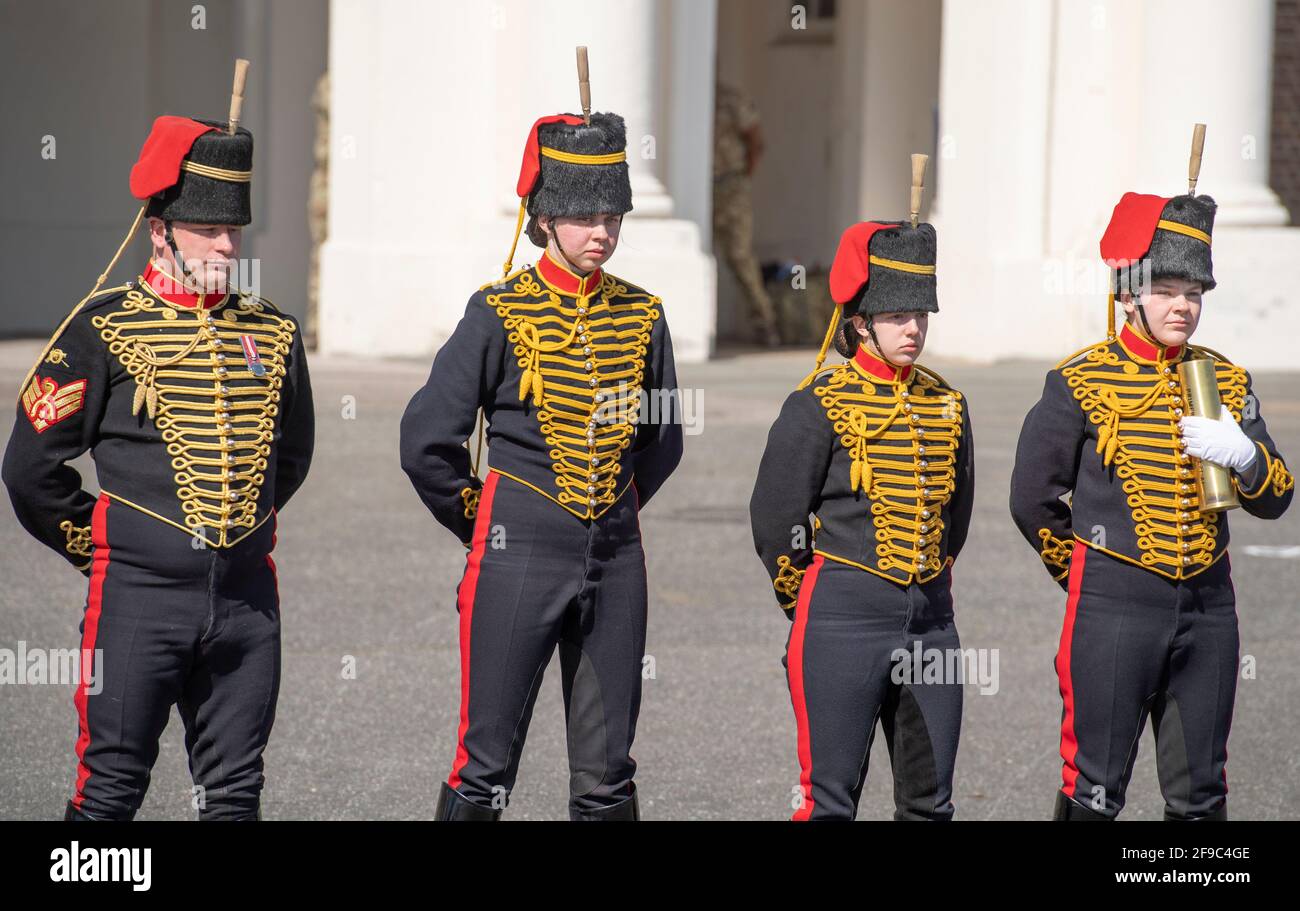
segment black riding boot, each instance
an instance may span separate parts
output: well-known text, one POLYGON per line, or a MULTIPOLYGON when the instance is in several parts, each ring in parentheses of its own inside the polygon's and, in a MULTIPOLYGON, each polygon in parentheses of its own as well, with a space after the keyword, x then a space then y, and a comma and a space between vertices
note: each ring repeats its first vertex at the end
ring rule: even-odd
POLYGON ((434 819, 438 821, 498 821, 502 814, 502 810, 483 807, 468 800, 444 782, 441 786, 434 819))
POLYGON ((639 806, 635 786, 633 783, 631 796, 615 804, 595 810, 581 810, 570 806, 570 821, 639 821, 639 806))
POLYGON ((1114 821, 1114 818, 1098 812, 1071 799, 1062 792, 1058 790, 1053 821, 1114 821))

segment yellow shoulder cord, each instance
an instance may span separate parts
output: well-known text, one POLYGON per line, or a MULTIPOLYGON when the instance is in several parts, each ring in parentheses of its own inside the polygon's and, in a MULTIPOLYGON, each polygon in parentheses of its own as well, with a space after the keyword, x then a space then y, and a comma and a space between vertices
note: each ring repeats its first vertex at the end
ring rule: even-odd
POLYGON ((513 267, 513 258, 516 252, 518 242, 524 221, 526 212, 526 201, 527 197, 523 197, 520 201, 515 232, 507 259, 503 265, 502 278, 507 277, 513 267))
MULTIPOLYGON (((1088 351, 1096 348, 1098 343, 1092 343, 1074 352, 1055 364, 1053 369, 1060 369, 1064 367, 1076 358, 1088 351)), ((1107 341, 1113 340, 1109 338, 1107 341)))
POLYGON ((1099 427, 1096 452, 1103 455, 1103 467, 1109 466, 1119 445, 1119 437, 1118 433, 1120 417, 1132 417, 1145 412, 1162 389, 1161 383, 1156 383, 1139 399, 1133 404, 1125 406, 1113 389, 1103 388, 1099 396, 1107 408, 1108 413, 1099 427))
MULTIPOLYGON (((133 398, 131 414, 138 414, 142 403, 145 405, 148 417, 153 420, 156 412, 158 397, 155 382, 158 369, 174 365, 190 355, 194 351, 202 336, 201 331, 196 331, 189 343, 176 354, 166 359, 159 359, 148 344, 139 341, 133 344, 134 353, 147 365, 136 378, 137 388, 133 398)), ((201 311, 198 312, 201 320, 201 311)))
POLYGON ((943 377, 933 370, 918 363, 915 363, 911 366, 917 371, 928 375, 946 389, 952 390, 953 388, 943 377))
POLYGON ((797 386, 798 391, 806 388, 813 379, 822 369, 838 322, 839 308, 835 305, 828 327, 816 359, 816 367, 797 386))
MULTIPOLYGON (((543 353, 554 353, 569 348, 577 334, 577 328, 581 318, 574 320, 567 337, 560 341, 546 345, 541 342, 539 332, 534 325, 526 321, 521 321, 517 329, 521 342, 529 349, 528 366, 522 371, 519 389, 519 400, 524 401, 531 391, 534 406, 542 407, 544 389, 540 358, 543 353)), ((581 302, 587 298, 578 298, 581 302)))
POLYGON ((127 234, 105 269, 99 276, 91 290, 71 311, 48 341, 24 379, 19 390, 19 396, 25 390, 35 372, 46 357, 56 341, 87 301, 95 295, 106 280, 127 246, 134 236, 144 216, 147 206, 147 201, 139 210, 127 234))
POLYGON ((902 411, 902 402, 896 402, 893 409, 874 430, 868 430, 866 414, 855 410, 848 410, 846 417, 857 438, 851 449, 850 455, 853 460, 851 468, 851 490, 856 491, 861 490, 870 497, 873 478, 873 473, 867 453, 867 443, 888 429, 902 411))

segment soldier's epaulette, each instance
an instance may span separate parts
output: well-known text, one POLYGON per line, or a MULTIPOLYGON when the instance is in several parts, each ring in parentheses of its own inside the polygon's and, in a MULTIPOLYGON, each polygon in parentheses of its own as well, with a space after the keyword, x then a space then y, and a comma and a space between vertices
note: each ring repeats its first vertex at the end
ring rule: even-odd
POLYGON ((654 298, 658 301, 658 297, 648 290, 633 283, 619 276, 613 274, 606 271, 603 274, 606 279, 615 284, 626 288, 629 295, 643 295, 647 297, 654 298))
POLYGON ((814 379, 824 374, 843 370, 849 366, 848 362, 826 365, 816 368, 804 377, 796 387, 796 391, 800 391, 810 386, 814 379))
POLYGON ((91 295, 88 300, 94 300, 105 296, 111 294, 128 290, 134 285, 134 282, 128 282, 117 286, 100 290, 91 295))
POLYGON ((294 315, 282 312, 273 302, 262 296, 250 293, 239 293, 235 295, 241 300, 245 300, 257 306, 261 311, 291 325, 293 333, 301 337, 304 330, 304 321, 294 315))
POLYGON ((78 303, 63 319, 57 328, 44 345, 39 355, 25 376, 19 388, 19 396, 26 389, 36 371, 49 355, 56 343, 76 317, 93 308, 106 304, 116 294, 130 289, 131 283, 97 291, 78 303))
POLYGON ((1111 339, 1105 341, 1092 343, 1074 352, 1061 360, 1054 365, 1053 369, 1058 370, 1066 366, 1092 350, 1114 343, 1116 339, 1111 339))
POLYGON ((263 308, 267 311, 278 316, 286 316, 268 299, 262 296, 252 293, 236 292, 235 296, 241 299, 245 299, 263 308))
POLYGON ((521 274, 531 269, 532 265, 526 265, 503 277, 494 280, 481 286, 478 290, 482 291, 502 287, 505 283, 514 279, 521 274))
POLYGON ((1192 352, 1199 355, 1208 356, 1213 359, 1236 366, 1230 359, 1213 349, 1203 346, 1189 344, 1188 347, 1192 352))
POLYGON ((78 312, 82 312, 97 307, 104 306, 111 302, 114 296, 128 291, 136 285, 133 281, 127 283, 98 291, 85 301, 78 312))
POLYGON ((957 390, 935 371, 925 366, 915 362, 912 366, 915 370, 928 376, 942 387, 953 392, 957 392, 957 390))

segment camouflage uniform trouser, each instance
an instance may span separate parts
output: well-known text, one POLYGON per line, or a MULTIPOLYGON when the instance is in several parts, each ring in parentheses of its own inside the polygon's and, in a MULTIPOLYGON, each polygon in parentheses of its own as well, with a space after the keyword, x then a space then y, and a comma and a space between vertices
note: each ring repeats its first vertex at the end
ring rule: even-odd
POLYGON ((750 317, 756 320, 762 335, 773 335, 777 332, 776 310, 762 280, 761 270, 753 252, 753 216, 750 178, 744 173, 715 178, 714 189, 713 224, 715 249, 722 255, 743 287, 750 306, 750 317))

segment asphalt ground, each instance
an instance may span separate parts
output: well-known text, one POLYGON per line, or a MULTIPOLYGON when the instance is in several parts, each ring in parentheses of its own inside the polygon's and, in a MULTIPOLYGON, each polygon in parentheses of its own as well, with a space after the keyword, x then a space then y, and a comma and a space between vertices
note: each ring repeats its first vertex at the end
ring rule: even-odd
MULTIPOLYGON (((427 364, 314 359, 311 363, 317 410, 317 451, 310 477, 280 519, 276 557, 282 601, 283 673, 276 724, 266 756, 266 819, 428 819, 453 757, 459 702, 456 591, 466 551, 426 513, 397 463, 398 424, 405 403, 426 377, 427 364)), ((781 661, 788 628, 752 546, 746 508, 767 430, 785 396, 811 365, 811 351, 736 354, 679 369, 680 384, 703 394, 681 467, 641 516, 651 593, 647 653, 654 658, 654 677, 646 680, 634 754, 644 819, 784 819, 798 779, 794 718, 781 661)), ((966 393, 973 418, 977 458, 977 494, 970 539, 953 573, 962 646, 998 650, 998 689, 987 696, 968 683, 954 795, 958 820, 1048 818, 1060 777, 1058 740, 1061 706, 1053 662, 1066 600, 1009 520, 1006 491, 1022 416, 1040 394, 1046 361, 979 366, 925 361, 966 393)), ((1258 673, 1239 685, 1229 749, 1230 814, 1237 819, 1279 819, 1300 817, 1300 646, 1296 594, 1300 589, 1300 508, 1272 523, 1233 513, 1233 564, 1244 656, 1252 656, 1258 673)), ((77 726, 70 685, 0 685, 0 818, 59 819, 75 779, 77 726)), ((23 532, 7 505, 0 505, 0 648, 77 648, 87 581, 23 532)), ((508 814, 511 819, 565 819, 568 781, 558 663, 552 662, 539 697, 508 814)), ((139 819, 193 819, 181 724, 173 712, 139 819)), ((1300 373, 1260 373, 1254 386, 1280 451, 1300 457, 1300 373)), ((1150 732, 1144 732, 1124 819, 1159 819, 1162 811, 1150 732)), ((876 737, 859 819, 886 819, 892 813, 892 786, 884 737, 876 737)), ((34 342, 0 342, 0 389, 14 391, 40 346, 34 342)), ((94 490, 93 464, 82 473, 94 490)))

